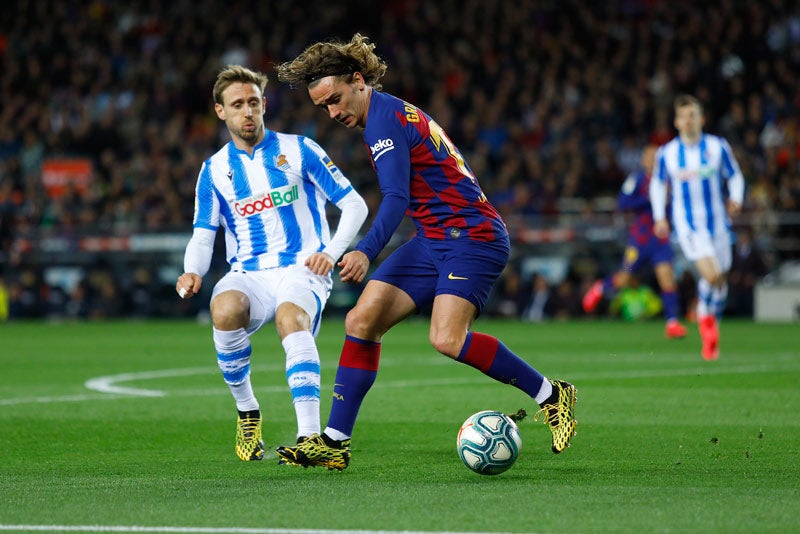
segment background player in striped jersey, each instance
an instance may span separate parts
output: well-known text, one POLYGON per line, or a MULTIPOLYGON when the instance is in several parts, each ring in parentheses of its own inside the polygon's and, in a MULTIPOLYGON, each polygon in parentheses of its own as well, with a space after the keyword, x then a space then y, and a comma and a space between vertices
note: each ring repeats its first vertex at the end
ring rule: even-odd
POLYGON ((650 195, 654 218, 656 235, 663 238, 669 235, 670 225, 666 218, 667 190, 671 192, 671 213, 672 225, 684 254, 688 260, 693 261, 699 274, 697 314, 699 330, 702 338, 702 357, 708 360, 719 358, 719 335, 718 322, 724 310, 727 296, 726 273, 730 270, 733 238, 730 217, 740 212, 744 196, 744 178, 729 145, 725 139, 703 132, 704 116, 701 102, 691 95, 680 95, 674 102, 675 117, 674 123, 679 135, 661 147, 657 153, 650 185, 650 195))
POLYGON ((653 167, 655 154, 658 147, 654 145, 648 145, 643 149, 640 161, 641 167, 627 177, 618 196, 617 204, 620 210, 633 212, 635 219, 629 231, 627 244, 621 266, 619 270, 594 283, 583 298, 583 308, 588 313, 594 312, 603 297, 610 299, 616 291, 628 286, 631 273, 635 273, 645 263, 652 264, 661 292, 666 322, 664 335, 668 338, 682 338, 686 336, 686 329, 678 320, 678 303, 677 288, 672 264, 674 255, 668 236, 662 237, 655 236, 652 210, 649 197, 650 173, 653 167))
POLYGON ((350 439, 361 403, 376 378, 383 334, 413 313, 431 310, 430 342, 440 353, 477 368, 490 377, 523 390, 540 405, 552 432, 552 452, 563 452, 574 433, 575 386, 560 380, 548 380, 493 336, 471 331, 472 324, 485 304, 492 286, 506 264, 510 248, 508 232, 497 211, 487 200, 468 165, 441 127, 421 109, 382 91, 379 82, 387 66, 373 51, 375 45, 358 33, 349 41, 311 44, 299 57, 278 67, 279 79, 295 86, 306 85, 312 102, 343 126, 362 129, 383 196, 374 222, 366 236, 340 261, 342 280, 360 282, 366 275, 369 266, 385 246, 406 213, 418 227, 416 236, 392 253, 379 266, 346 319, 346 336, 335 381, 332 409, 324 434, 277 451, 285 463, 344 469, 350 461, 350 439))
POLYGON ((236 453, 243 461, 260 460, 265 453, 261 435, 261 411, 250 382, 251 335, 273 318, 285 352, 286 373, 296 413, 298 439, 320 432, 319 400, 320 362, 314 339, 319 329, 321 315, 332 286, 331 269, 350 244, 367 216, 366 204, 318 144, 309 138, 270 131, 264 126, 266 76, 240 66, 228 66, 219 73, 213 91, 216 115, 225 122, 232 140, 203 163, 197 183, 192 237, 186 248, 183 274, 177 279, 176 290, 183 299, 197 295, 212 258, 215 235, 220 227, 224 228, 227 258, 232 268, 213 288, 210 307, 218 364, 235 400, 238 411, 236 453), (335 235, 331 238, 325 210, 328 201, 343 211, 335 235))

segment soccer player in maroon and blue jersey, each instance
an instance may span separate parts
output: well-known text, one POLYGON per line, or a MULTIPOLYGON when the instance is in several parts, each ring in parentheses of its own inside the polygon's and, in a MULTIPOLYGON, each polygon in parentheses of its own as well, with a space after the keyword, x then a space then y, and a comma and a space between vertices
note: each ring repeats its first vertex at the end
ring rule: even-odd
POLYGON ((627 177, 618 196, 618 208, 623 211, 631 211, 634 215, 634 221, 629 231, 627 244, 620 269, 593 284, 583 297, 583 308, 588 313, 593 312, 603 298, 611 298, 615 292, 629 285, 631 273, 636 273, 644 264, 652 264, 661 292, 666 322, 665 329, 665 337, 673 339, 686 337, 686 329, 678 320, 678 304, 677 289, 672 265, 674 254, 668 237, 657 237, 654 232, 653 215, 649 195, 650 171, 653 167, 655 154, 657 149, 656 145, 649 145, 644 148, 641 158, 641 168, 627 177))
POLYGON ((298 440, 297 446, 277 448, 282 463, 344 470, 350 461, 350 439, 362 401, 376 379, 383 335, 406 317, 423 311, 431 313, 429 340, 436 351, 476 368, 493 379, 518 387, 536 401, 552 433, 552 452, 562 453, 575 433, 574 406, 576 395, 575 386, 562 380, 549 380, 493 336, 471 330, 509 256, 510 246, 508 232, 499 214, 487 200, 469 166, 440 126, 427 114, 415 106, 382 91, 379 82, 387 66, 373 51, 375 45, 358 33, 348 43, 330 42, 313 44, 294 60, 278 66, 278 78, 295 86, 306 84, 311 101, 347 128, 361 128, 383 195, 375 220, 367 235, 339 262, 342 281, 362 282, 370 264, 381 252, 406 214, 417 226, 417 235, 391 254, 377 268, 345 322, 346 335, 335 380, 331 413, 324 433, 298 440))

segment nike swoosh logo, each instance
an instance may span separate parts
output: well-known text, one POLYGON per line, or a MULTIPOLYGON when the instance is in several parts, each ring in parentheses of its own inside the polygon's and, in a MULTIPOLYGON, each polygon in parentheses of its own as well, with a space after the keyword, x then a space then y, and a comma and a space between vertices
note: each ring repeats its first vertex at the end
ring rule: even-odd
POLYGON ((468 280, 468 277, 463 277, 454 275, 451 271, 448 276, 448 279, 453 280, 468 280))

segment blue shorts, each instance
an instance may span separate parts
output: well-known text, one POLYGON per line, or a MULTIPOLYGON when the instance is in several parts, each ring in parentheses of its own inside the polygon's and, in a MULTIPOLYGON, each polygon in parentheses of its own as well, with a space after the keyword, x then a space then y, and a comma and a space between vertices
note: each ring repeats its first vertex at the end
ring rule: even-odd
POLYGON ((654 265, 665 262, 672 262, 674 254, 671 246, 669 242, 664 242, 655 237, 651 237, 646 243, 642 244, 633 239, 630 239, 624 253, 623 262, 623 268, 629 271, 637 271, 643 264, 648 263, 654 265))
POLYGON ((406 292, 414 302, 419 312, 427 312, 431 310, 435 296, 442 294, 456 295, 469 301, 476 307, 479 315, 487 301, 492 287, 506 265, 510 252, 509 238, 495 242, 483 242, 471 240, 464 237, 457 239, 433 240, 417 236, 400 247, 381 263, 371 278, 390 284, 406 292))

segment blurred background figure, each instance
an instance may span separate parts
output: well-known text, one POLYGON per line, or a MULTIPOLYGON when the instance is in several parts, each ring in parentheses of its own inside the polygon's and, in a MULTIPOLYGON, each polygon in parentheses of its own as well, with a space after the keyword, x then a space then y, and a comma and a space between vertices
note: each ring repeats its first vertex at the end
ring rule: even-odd
POLYGON ((582 301, 584 310, 588 313, 594 312, 603 297, 613 300, 619 291, 635 283, 635 291, 627 293, 626 299, 630 299, 632 293, 642 295, 646 288, 639 286, 639 280, 635 273, 645 265, 652 265, 662 294, 658 308, 663 309, 666 322, 664 335, 668 338, 682 338, 686 336, 686 329, 679 321, 679 303, 673 265, 674 254, 668 236, 655 236, 653 214, 649 198, 650 178, 657 146, 650 144, 643 149, 639 168, 627 177, 617 198, 618 210, 632 212, 634 221, 629 230, 627 244, 619 270, 594 283, 584 296, 582 301))

